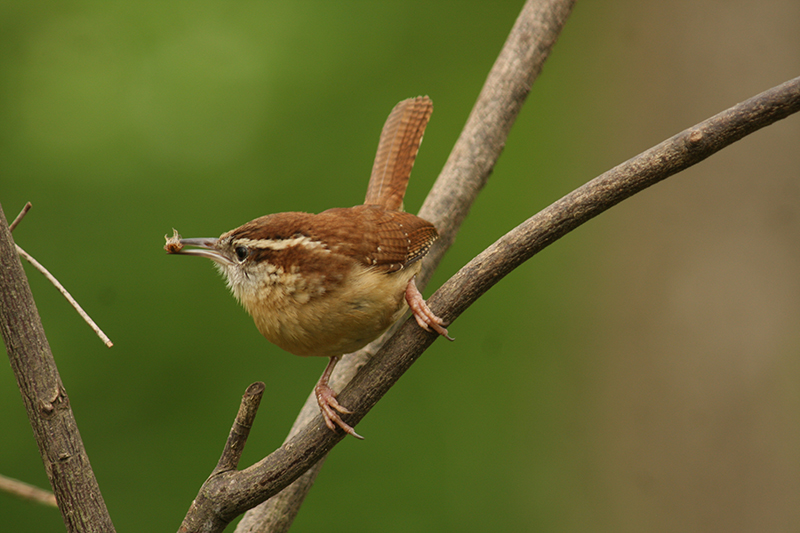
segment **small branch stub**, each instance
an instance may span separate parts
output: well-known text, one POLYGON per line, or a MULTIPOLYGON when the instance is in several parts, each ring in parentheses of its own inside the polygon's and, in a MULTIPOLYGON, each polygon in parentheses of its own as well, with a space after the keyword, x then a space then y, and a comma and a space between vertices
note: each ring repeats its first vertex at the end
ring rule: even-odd
POLYGON ((229 434, 225 447, 218 463, 213 472, 212 476, 221 472, 235 470, 238 466, 245 445, 256 416, 266 385, 262 382, 255 382, 247 388, 242 398, 238 412, 229 434))
POLYGON ((30 209, 32 206, 31 202, 27 202, 25 206, 23 207, 21 211, 9 226, 9 231, 13 232, 16 227, 21 221, 30 209))

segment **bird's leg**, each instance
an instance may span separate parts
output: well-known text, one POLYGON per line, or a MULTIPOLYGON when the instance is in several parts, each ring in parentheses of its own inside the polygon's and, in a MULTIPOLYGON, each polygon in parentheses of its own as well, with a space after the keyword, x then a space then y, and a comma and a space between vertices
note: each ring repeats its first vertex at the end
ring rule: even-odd
POLYGON ((416 285, 414 276, 409 281, 406 290, 405 297, 414 317, 421 328, 427 331, 433 330, 451 341, 455 340, 449 336, 447 329, 443 327, 443 320, 441 319, 432 312, 423 298, 416 285))
POLYGON ((315 394, 325 422, 328 428, 335 432, 337 425, 347 433, 359 439, 364 439, 353 428, 342 420, 338 413, 347 414, 353 412, 340 405, 336 398, 335 394, 328 384, 330 378, 334 368, 342 356, 333 356, 330 360, 318 382, 315 388, 315 394))

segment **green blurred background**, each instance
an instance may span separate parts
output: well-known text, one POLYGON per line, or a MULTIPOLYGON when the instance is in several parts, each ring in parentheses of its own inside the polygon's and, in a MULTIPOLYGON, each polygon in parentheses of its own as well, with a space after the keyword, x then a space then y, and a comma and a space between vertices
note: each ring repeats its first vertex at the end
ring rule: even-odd
MULTIPOLYGON (((108 351, 41 275, 25 267, 97 478, 118 531, 174 531, 219 455, 243 390, 258 379, 268 387, 242 463, 250 464, 278 447, 326 361, 291 356, 264 341, 207 261, 165 256, 162 236, 176 226, 184 236, 214 236, 265 213, 355 205, 362 200, 381 126, 397 100, 429 94, 436 105, 411 181, 405 207, 415 212, 441 169, 523 1, 483 2, 121 2, 0 2, 0 201, 9 219, 29 200, 35 206, 14 234, 16 241, 53 272, 116 343, 108 351)), ((622 204, 549 248, 495 287, 450 327, 457 343, 437 342, 357 428, 368 440, 347 439, 333 450, 292 531, 798 531, 800 503, 800 119, 793 117, 736 144, 710 160, 622 204)), ((796 2, 643 1, 579 2, 507 142, 505 153, 426 294, 503 233, 587 180, 671 135, 762 90, 800 74, 800 5, 796 2)), ((10 367, 0 364, 0 473, 41 486, 48 484, 10 367)), ((0 493, 0 529, 7 531, 62 531, 59 512, 0 493)))

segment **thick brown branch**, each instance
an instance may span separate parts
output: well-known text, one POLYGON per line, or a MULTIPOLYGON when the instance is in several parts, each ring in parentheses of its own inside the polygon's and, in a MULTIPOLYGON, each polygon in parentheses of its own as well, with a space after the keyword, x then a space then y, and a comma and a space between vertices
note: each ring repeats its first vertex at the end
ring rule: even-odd
POLYGON ((114 528, 106 508, 79 434, 66 391, 62 383, 48 343, 21 263, 0 205, 0 327, 9 357, 47 473, 69 532, 113 532, 114 528))
MULTIPOLYGON (((434 311, 449 320, 455 319, 482 294, 515 268, 551 243, 600 213, 642 190, 701 161, 739 139, 800 110, 800 77, 758 95, 682 132, 596 178, 529 219, 499 240, 463 268, 428 300, 434 311)), ((342 434, 329 432, 318 415, 313 423, 301 430, 280 449, 250 468, 214 479, 215 483, 205 485, 200 495, 206 502, 187 517, 183 531, 219 531, 242 510, 278 492, 323 456, 342 438, 342 434)), ((366 414, 438 336, 424 332, 410 319, 364 367, 338 396, 355 412, 346 421, 354 425, 366 414)))
POLYGON ((491 70, 464 128, 431 192, 419 213, 421 217, 434 223, 440 232, 440 239, 425 259, 436 266, 446 250, 451 244, 479 191, 485 186, 504 147, 508 134, 572 9, 574 0, 528 0, 524 6, 503 48, 491 70))

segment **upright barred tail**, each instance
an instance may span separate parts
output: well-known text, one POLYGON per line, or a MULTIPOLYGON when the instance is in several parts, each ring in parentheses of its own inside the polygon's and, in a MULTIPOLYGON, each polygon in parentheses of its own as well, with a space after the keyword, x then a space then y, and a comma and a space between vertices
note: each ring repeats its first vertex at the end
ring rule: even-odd
POLYGON ((403 201, 411 171, 426 127, 432 112, 433 104, 427 95, 400 101, 394 108, 387 119, 382 131, 370 179, 364 204, 380 206, 387 210, 402 210, 403 201))

